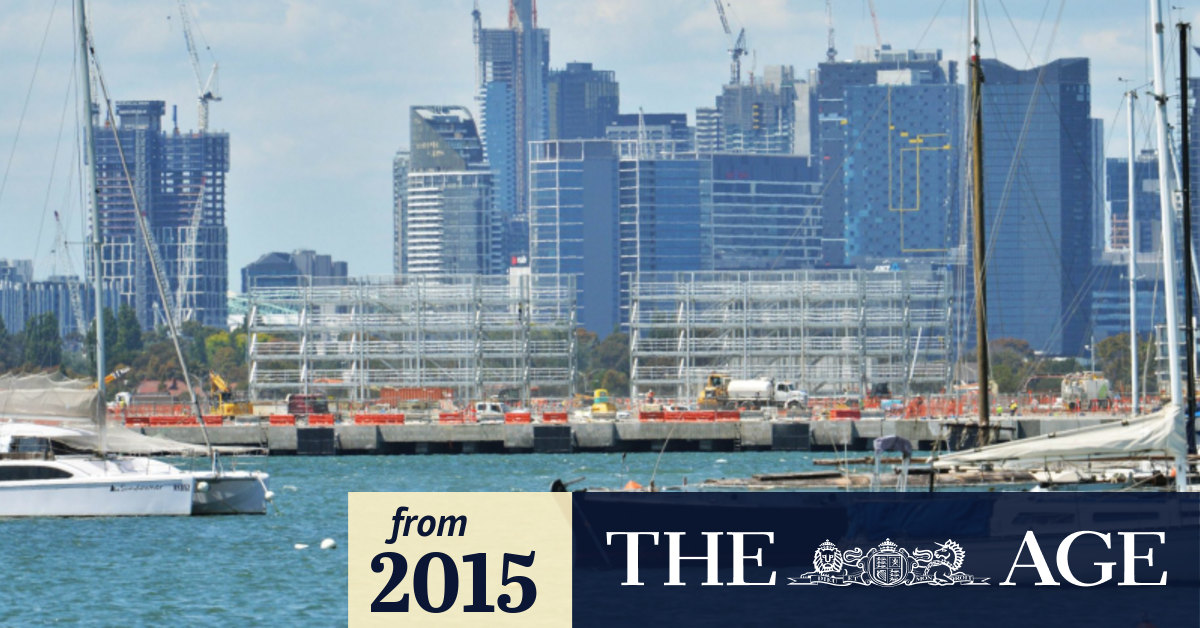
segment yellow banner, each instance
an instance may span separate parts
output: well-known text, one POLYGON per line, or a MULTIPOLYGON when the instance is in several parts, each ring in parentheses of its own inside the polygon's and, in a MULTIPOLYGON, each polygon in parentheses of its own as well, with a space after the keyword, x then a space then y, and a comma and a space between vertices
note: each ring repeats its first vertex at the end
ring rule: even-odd
POLYGON ((364 493, 349 493, 348 548, 348 591, 350 626, 414 625, 429 626, 566 626, 571 624, 572 564, 570 493, 364 493))

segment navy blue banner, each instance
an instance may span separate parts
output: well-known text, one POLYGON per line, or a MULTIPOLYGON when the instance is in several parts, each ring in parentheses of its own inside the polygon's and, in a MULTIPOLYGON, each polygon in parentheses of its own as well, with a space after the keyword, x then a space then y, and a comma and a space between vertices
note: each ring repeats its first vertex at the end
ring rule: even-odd
POLYGON ((922 626, 1126 626, 1200 626, 1200 495, 1164 493, 763 493, 577 493, 573 495, 574 626, 922 626))

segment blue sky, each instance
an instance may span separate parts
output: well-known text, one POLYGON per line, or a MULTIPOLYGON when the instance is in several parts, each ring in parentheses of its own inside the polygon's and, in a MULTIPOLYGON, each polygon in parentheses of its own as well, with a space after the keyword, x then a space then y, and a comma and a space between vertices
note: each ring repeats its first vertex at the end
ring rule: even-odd
MULTIPOLYGON (((267 251, 311 248, 349 262, 351 274, 385 274, 391 271, 391 158, 408 143, 407 110, 418 104, 473 104, 472 0, 192 0, 193 23, 212 53, 201 51, 201 64, 220 63, 220 90, 225 100, 212 105, 210 128, 231 132, 232 158, 227 190, 231 288, 242 267, 267 251)), ((71 185, 77 109, 68 92, 72 85, 71 0, 5 0, 0 9, 0 258, 33 258, 39 277, 64 270, 53 261, 54 209, 65 217, 70 240, 81 239, 78 184, 71 185)), ((617 73, 623 110, 694 112, 695 106, 709 106, 728 75, 728 41, 711 0, 540 0, 539 25, 551 29, 551 67, 582 60, 617 73)), ((1147 8, 1137 0, 984 0, 984 54, 1024 68, 1068 55, 1092 58, 1093 115, 1105 121, 1107 153, 1125 154, 1121 76, 1141 84, 1149 82, 1147 8)), ((91 0, 89 10, 104 75, 114 100, 160 99, 178 107, 181 129, 196 127, 195 81, 187 56, 175 3, 167 0, 91 0)), ((823 0, 728 0, 734 29, 745 27, 753 56, 744 61, 743 71, 781 63, 795 66, 798 76, 824 59, 827 37, 823 0)), ((966 52, 966 0, 875 0, 881 37, 896 48, 942 48, 947 58, 964 59, 966 52)), ((876 42, 867 0, 834 0, 835 43, 841 59, 853 58, 855 46, 876 42)), ((485 28, 506 23, 507 0, 480 0, 485 28)), ((1163 2, 1171 20, 1197 21, 1196 4, 1163 2)), ((1178 56, 1169 42, 1170 68, 1178 56)), ((1139 129, 1139 144, 1150 135, 1139 129)))

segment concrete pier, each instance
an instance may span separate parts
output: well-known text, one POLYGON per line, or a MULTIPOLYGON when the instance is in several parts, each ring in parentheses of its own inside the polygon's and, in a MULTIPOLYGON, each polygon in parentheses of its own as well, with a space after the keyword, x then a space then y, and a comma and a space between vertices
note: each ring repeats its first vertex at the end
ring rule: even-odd
MULTIPOLYGON (((699 451, 769 450, 774 451, 870 451, 877 436, 900 435, 922 450, 952 450, 951 435, 969 424, 965 421, 864 419, 855 421, 801 420, 748 420, 724 422, 666 422, 606 421, 541 424, 468 423, 464 424, 412 423, 400 425, 335 425, 331 427, 232 425, 207 428, 212 444, 266 449, 272 455, 374 455, 451 453, 533 453, 699 451)), ((1001 441, 1037 436, 1121 419, 1117 417, 1085 415, 1052 417, 1006 417, 993 419, 994 439, 1001 441)), ((197 427, 148 427, 131 429, 184 442, 202 444, 204 438, 197 427)))

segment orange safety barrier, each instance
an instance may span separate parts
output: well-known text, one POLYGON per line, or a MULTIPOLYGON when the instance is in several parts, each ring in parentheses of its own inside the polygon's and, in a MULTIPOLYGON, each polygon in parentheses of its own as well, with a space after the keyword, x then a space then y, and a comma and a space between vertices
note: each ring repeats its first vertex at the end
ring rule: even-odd
POLYGON ((542 416, 542 423, 568 423, 568 416, 566 412, 545 412, 542 416))
POLYGON ((829 411, 829 420, 857 420, 861 418, 861 411, 856 408, 834 408, 829 411))
POLYGON ((354 415, 354 421, 356 425, 398 425, 405 423, 405 414, 369 414, 364 413, 354 415))
POLYGON ((532 420, 530 412, 526 411, 524 412, 509 412, 505 414, 505 423, 531 423, 532 420))
POLYGON ((128 427, 148 427, 150 424, 148 417, 125 417, 124 424, 128 427))
POLYGON ((189 426, 199 425, 196 418, 191 416, 152 416, 147 417, 149 426, 156 427, 166 427, 189 426))
POLYGON ((682 418, 685 421, 699 421, 708 422, 715 421, 716 417, 716 411, 684 411, 682 418))
POLYGON ((663 414, 662 420, 667 421, 679 421, 683 420, 684 413, 679 411, 664 411, 663 414))
POLYGON ((203 422, 205 426, 220 426, 223 424, 224 416, 214 415, 203 416, 203 422))
POLYGON ((441 412, 439 415, 439 423, 446 424, 460 424, 464 423, 464 415, 460 412, 441 412))
POLYGON ((312 414, 308 416, 308 425, 322 425, 329 426, 334 425, 334 416, 331 414, 312 414))
POLYGON ((269 415, 269 425, 276 426, 282 426, 295 425, 295 416, 288 414, 282 415, 269 415))
POLYGON ((716 421, 740 421, 740 411, 716 411, 714 419, 716 421))
POLYGON ((664 412, 660 411, 641 411, 638 416, 640 421, 646 422, 647 421, 660 421, 664 420, 664 412))
POLYGON ((156 404, 139 403, 127 406, 123 409, 127 416, 143 417, 158 416, 177 416, 184 415, 190 409, 182 404, 156 404))

